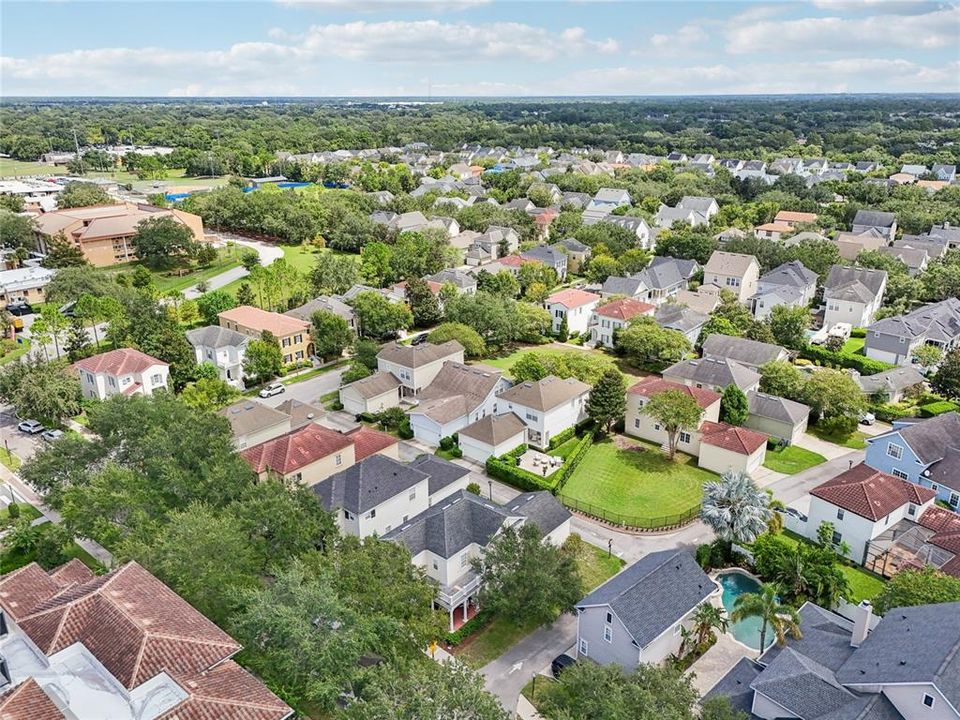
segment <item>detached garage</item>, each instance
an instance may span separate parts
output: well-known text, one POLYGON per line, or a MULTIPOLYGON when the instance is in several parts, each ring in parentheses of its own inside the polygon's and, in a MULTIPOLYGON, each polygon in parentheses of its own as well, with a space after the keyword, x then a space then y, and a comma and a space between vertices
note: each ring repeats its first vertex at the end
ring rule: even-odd
POLYGON ((526 426, 513 412, 501 415, 489 415, 460 430, 459 435, 459 445, 465 457, 483 464, 491 456, 498 457, 524 443, 526 426))
POLYGON ((752 473, 761 467, 765 459, 767 435, 746 428, 733 426, 725 423, 716 423, 704 422, 701 428, 703 435, 700 448, 699 467, 721 474, 728 470, 740 470, 752 473))
POLYGON ((375 414, 387 409, 400 406, 400 384, 396 377, 388 372, 379 372, 373 375, 343 386, 339 391, 340 401, 345 411, 354 415, 369 414, 375 414))

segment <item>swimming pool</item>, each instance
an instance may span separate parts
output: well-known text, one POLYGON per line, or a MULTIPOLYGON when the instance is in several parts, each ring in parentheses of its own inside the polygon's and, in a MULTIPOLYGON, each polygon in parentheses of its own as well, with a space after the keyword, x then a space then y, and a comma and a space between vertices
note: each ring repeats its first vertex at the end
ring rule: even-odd
MULTIPOLYGON (((760 583, 742 571, 733 570, 718 574, 717 579, 722 588, 722 604, 728 615, 732 614, 737 597, 745 593, 754 593, 760 590, 760 583)), ((739 622, 730 624, 729 631, 735 639, 755 650, 760 648, 760 630, 762 622, 759 618, 748 618, 739 622)), ((768 628, 765 640, 765 648, 770 646, 775 639, 772 630, 768 628)))

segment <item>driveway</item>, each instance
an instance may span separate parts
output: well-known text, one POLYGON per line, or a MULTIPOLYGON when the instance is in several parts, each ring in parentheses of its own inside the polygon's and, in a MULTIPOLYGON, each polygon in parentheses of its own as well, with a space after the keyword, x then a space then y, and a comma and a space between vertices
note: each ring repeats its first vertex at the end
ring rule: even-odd
MULTIPOLYGON (((283 250, 276 245, 260 241, 249 240, 230 233, 208 233, 208 237, 213 237, 215 245, 222 246, 229 240, 239 246, 255 250, 259 254, 261 266, 268 266, 275 260, 283 257, 283 250)), ((242 267, 236 267, 219 274, 206 281, 208 291, 218 289, 247 276, 249 271, 242 267)), ((195 299, 201 295, 196 286, 192 286, 183 292, 186 299, 195 299)))
POLYGON ((259 402, 274 408, 289 399, 295 399, 308 404, 321 405, 320 401, 321 397, 339 389, 341 382, 341 377, 347 368, 341 367, 299 382, 289 384, 285 386, 285 392, 269 398, 258 398, 259 402))
POLYGON ((29 435, 18 430, 17 426, 20 421, 15 417, 11 406, 5 406, 0 413, 0 446, 7 448, 24 461, 29 460, 42 445, 42 441, 39 435, 29 435))
POLYGON ((789 504, 807 495, 812 488, 836 476, 850 467, 863 461, 865 452, 861 450, 851 450, 844 448, 845 452, 824 463, 794 475, 788 476, 769 485, 768 488, 773 491, 775 498, 789 504))

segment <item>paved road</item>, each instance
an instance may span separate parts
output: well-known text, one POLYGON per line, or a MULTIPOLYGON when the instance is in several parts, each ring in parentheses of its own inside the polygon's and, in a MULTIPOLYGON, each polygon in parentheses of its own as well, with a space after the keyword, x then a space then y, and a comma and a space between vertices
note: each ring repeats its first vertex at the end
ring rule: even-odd
POLYGON ((41 447, 43 442, 38 435, 29 435, 18 430, 17 426, 20 421, 14 416, 12 407, 6 405, 0 413, 0 446, 5 447, 25 461, 31 458, 36 451, 41 447))
MULTIPOLYGON (((284 255, 282 249, 276 245, 259 241, 249 240, 230 233, 210 234, 216 238, 215 242, 219 245, 223 245, 227 241, 233 242, 237 245, 255 250, 260 255, 260 264, 265 267, 284 255)), ((226 271, 207 280, 207 290, 214 290, 225 286, 248 275, 248 271, 242 267, 237 267, 226 271)), ((202 294, 195 285, 184 291, 184 296, 188 299, 195 299, 202 294)))
POLYGON ((342 374, 348 368, 342 367, 324 373, 303 381, 286 385, 285 392, 270 398, 258 398, 259 401, 273 408, 289 399, 295 399, 305 403, 320 406, 320 398, 325 395, 336 390, 340 387, 342 374))

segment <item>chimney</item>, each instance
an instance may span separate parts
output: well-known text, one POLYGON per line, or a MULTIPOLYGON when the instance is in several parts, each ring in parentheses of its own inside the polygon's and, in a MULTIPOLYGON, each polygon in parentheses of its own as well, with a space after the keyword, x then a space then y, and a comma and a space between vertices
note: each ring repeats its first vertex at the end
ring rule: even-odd
POLYGON ((851 637, 850 645, 855 648, 860 647, 866 638, 871 628, 870 626, 873 618, 872 605, 869 600, 862 600, 855 610, 855 615, 854 626, 851 637))

